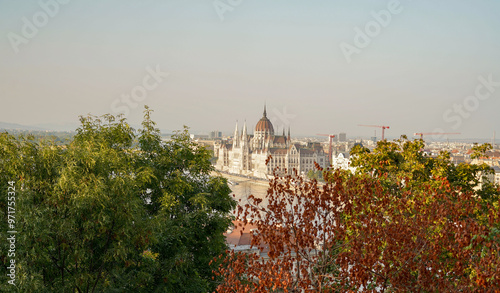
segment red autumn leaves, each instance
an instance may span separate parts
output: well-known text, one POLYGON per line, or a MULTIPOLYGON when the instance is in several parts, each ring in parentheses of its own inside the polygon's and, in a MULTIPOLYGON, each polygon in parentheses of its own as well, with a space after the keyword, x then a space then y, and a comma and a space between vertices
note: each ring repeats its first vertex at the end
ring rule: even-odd
POLYGON ((238 210, 238 218, 257 227, 251 242, 263 252, 265 243, 267 253, 249 254, 230 252, 216 273, 226 279, 218 286, 218 292, 271 292, 277 290, 287 292, 345 292, 349 291, 398 292, 493 292, 500 289, 500 215, 498 202, 484 202, 472 193, 465 193, 456 188, 452 188, 445 178, 434 178, 432 183, 424 183, 417 189, 393 192, 382 184, 384 178, 349 174, 342 171, 329 172, 326 176, 328 182, 321 186, 315 181, 305 181, 298 176, 289 175, 271 180, 267 196, 268 205, 263 207, 260 199, 249 197, 250 204, 238 210))

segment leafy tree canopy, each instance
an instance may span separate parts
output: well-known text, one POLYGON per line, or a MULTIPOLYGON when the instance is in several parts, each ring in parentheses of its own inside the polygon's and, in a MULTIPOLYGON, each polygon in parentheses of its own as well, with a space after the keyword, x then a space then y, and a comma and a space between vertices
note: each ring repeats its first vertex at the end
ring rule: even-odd
MULTIPOLYGON (((80 117, 81 124, 71 142, 59 146, 54 140, 36 140, 31 135, 15 137, 7 133, 0 133, 0 162, 2 229, 7 232, 7 182, 16 181, 16 228, 18 232, 16 245, 17 289, 22 292, 205 292, 215 289, 210 260, 225 251, 224 233, 231 221, 230 211, 235 207, 225 178, 211 176, 210 153, 190 141, 187 128, 174 135, 170 141, 164 142, 150 117, 152 111, 146 107, 142 129, 134 131, 123 118, 110 115, 80 117)), ((6 274, 10 258, 2 254, 1 291, 12 291, 14 287, 8 284, 6 274)), ((8 251, 7 244, 2 241, 2 251, 8 251)))
MULTIPOLYGON (((224 264, 215 272, 226 279, 217 287, 218 292, 451 292, 492 292, 500 290, 500 209, 497 185, 490 190, 478 186, 478 176, 490 169, 483 165, 452 164, 448 153, 441 153, 437 158, 426 156, 422 151, 425 143, 421 140, 409 141, 405 137, 393 142, 381 141, 373 151, 363 148, 354 149, 353 165, 359 168, 356 174, 341 170, 322 170, 326 183, 321 185, 315 180, 307 180, 296 174, 281 176, 276 173, 270 184, 265 200, 251 196, 247 205, 238 208, 238 215, 242 222, 257 227, 253 232, 252 244, 261 251, 257 254, 233 252, 223 258, 224 264)), ((481 156, 489 149, 488 145, 475 147, 474 152, 481 156)))
MULTIPOLYGON (((428 155, 424 152, 425 142, 421 139, 410 141, 404 136, 394 141, 379 141, 376 148, 372 150, 356 145, 351 151, 352 159, 351 166, 356 167, 358 174, 369 174, 384 181, 384 186, 394 193, 406 190, 413 190, 418 191, 423 183, 427 182, 439 186, 439 178, 446 178, 452 186, 459 188, 464 192, 475 192, 484 199, 493 202, 499 199, 500 193, 497 186, 487 180, 486 174, 493 174, 493 170, 486 164, 470 164, 462 162, 455 165, 451 160, 450 153, 444 150, 436 157, 428 155)), ((481 145, 475 145, 472 149, 471 159, 485 157, 485 153, 493 147, 488 143, 481 145)))

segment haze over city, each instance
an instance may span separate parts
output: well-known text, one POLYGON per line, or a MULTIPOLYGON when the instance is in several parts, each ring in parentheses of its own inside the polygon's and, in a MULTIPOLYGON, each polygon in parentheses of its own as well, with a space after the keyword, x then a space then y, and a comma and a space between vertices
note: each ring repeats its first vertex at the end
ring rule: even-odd
POLYGON ((416 132, 460 132, 460 138, 491 138, 494 131, 498 132, 500 100, 500 18, 500 3, 491 1, 348 1, 117 1, 0 1, 1 56, 0 79, 1 96, 0 121, 28 125, 78 125, 78 115, 126 112, 130 124, 140 124, 144 103, 152 108, 159 128, 172 131, 187 125, 196 133, 218 130, 228 134, 233 131, 236 120, 246 120, 251 130, 262 115, 263 105, 267 104, 268 115, 279 132, 290 125, 292 136, 344 132, 351 136, 372 136, 374 129, 359 127, 358 124, 391 125, 385 134, 389 138, 416 132))

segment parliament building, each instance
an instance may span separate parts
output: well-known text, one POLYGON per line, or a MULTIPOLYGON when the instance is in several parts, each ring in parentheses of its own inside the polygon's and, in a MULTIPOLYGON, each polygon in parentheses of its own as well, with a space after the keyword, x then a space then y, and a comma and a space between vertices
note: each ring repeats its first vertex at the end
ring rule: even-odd
POLYGON ((234 174, 268 179, 273 174, 273 170, 278 167, 281 174, 285 172, 291 174, 294 168, 299 175, 307 175, 308 171, 316 169, 314 163, 316 162, 322 167, 328 166, 328 156, 324 152, 322 146, 318 143, 311 143, 307 145, 303 145, 291 142, 290 133, 290 128, 287 136, 284 129, 282 135, 275 135, 273 125, 267 117, 265 105, 262 118, 258 121, 252 134, 248 134, 247 126, 245 122, 240 133, 237 122, 232 140, 220 141, 214 145, 214 154, 217 159, 216 164, 216 169, 234 174), (269 157, 268 165, 265 164, 269 157))

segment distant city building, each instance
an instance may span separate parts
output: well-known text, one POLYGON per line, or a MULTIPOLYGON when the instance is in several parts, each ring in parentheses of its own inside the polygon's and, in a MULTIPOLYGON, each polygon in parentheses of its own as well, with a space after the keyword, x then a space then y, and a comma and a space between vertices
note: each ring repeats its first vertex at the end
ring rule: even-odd
POLYGON ((346 133, 339 133, 338 137, 338 141, 341 142, 343 142, 347 141, 346 133))
POLYGON ((222 132, 218 131, 213 131, 209 133, 209 139, 222 138, 222 132))
POLYGON ((310 170, 314 170, 316 161, 322 168, 328 164, 328 159, 323 149, 319 143, 311 143, 306 146, 291 143, 290 132, 289 128, 287 136, 284 129, 282 135, 275 135, 273 126, 271 122, 267 117, 265 106, 263 116, 257 123, 253 135, 247 133, 246 121, 240 133, 237 123, 232 142, 222 141, 214 143, 214 156, 217 158, 216 167, 219 170, 231 173, 261 178, 268 178, 268 176, 273 174, 273 169, 278 168, 282 171, 287 170, 287 174, 291 174, 294 168, 299 174, 306 174, 310 170), (269 158, 268 165, 265 164, 269 158))
POLYGON ((195 140, 202 139, 200 140, 208 139, 208 135, 202 135, 194 134, 190 134, 190 138, 194 140, 195 140))
POLYGON ((352 172, 353 173, 355 173, 356 169, 355 167, 351 167, 351 162, 349 158, 349 155, 343 153, 339 153, 338 156, 333 156, 332 159, 332 164, 331 164, 333 169, 339 169, 348 170, 352 172))
POLYGON ((494 166, 493 169, 495 173, 494 176, 494 182, 499 185, 500 185, 500 167, 498 166, 494 166))

